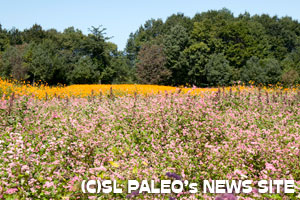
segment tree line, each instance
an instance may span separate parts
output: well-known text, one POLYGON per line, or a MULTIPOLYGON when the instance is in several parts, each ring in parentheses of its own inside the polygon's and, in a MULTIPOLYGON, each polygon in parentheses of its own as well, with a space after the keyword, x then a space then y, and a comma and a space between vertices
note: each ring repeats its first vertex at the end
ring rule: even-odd
POLYGON ((105 84, 114 83, 132 82, 133 72, 132 68, 123 53, 118 51, 116 45, 107 41, 110 38, 105 37, 105 30, 101 27, 92 27, 89 34, 85 35, 79 30, 72 27, 67 28, 61 33, 54 29, 47 30, 43 30, 40 25, 35 24, 29 29, 22 31, 15 29, 10 30, 0 29, 0 75, 4 78, 11 78, 19 80, 25 80, 34 83, 38 81, 44 82, 50 85, 61 84, 82 84, 101 83, 105 84))
POLYGON ((22 31, 14 28, 10 30, 3 29, 0 24, 0 76, 4 78, 10 78, 29 81, 33 83, 40 80, 54 86, 56 83, 71 84, 100 83, 104 84, 133 83, 181 86, 191 86, 206 87, 231 85, 239 81, 246 83, 253 81, 257 84, 275 84, 279 82, 285 85, 291 85, 300 83, 300 23, 290 17, 284 17, 270 16, 266 14, 250 16, 247 12, 236 17, 227 9, 200 12, 191 18, 179 13, 171 15, 164 21, 160 19, 151 19, 147 21, 136 31, 130 34, 126 47, 124 51, 118 51, 116 44, 111 43, 105 35, 105 29, 101 27, 91 27, 89 34, 83 34, 80 30, 70 27, 61 32, 54 29, 43 30, 41 26, 36 24, 29 29, 22 31))

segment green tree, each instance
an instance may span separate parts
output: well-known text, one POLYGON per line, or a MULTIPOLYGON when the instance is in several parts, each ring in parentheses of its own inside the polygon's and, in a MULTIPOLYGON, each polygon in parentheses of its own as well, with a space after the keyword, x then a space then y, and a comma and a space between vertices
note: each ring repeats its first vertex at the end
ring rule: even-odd
POLYGON ((279 82, 280 80, 282 71, 280 63, 275 59, 274 58, 270 58, 260 59, 256 57, 252 57, 252 58, 248 60, 246 64, 242 69, 242 74, 241 76, 243 81, 247 83, 250 81, 254 81, 255 83, 267 85, 268 84, 275 84, 279 82))
POLYGON ((110 68, 112 72, 111 73, 111 78, 110 82, 115 84, 126 83, 134 83, 135 79, 136 80, 134 67, 131 65, 130 61, 123 51, 118 51, 117 47, 118 46, 112 43, 109 43, 110 54, 111 56, 110 68))
POLYGON ((147 84, 164 84, 167 79, 171 76, 171 72, 165 67, 166 60, 165 56, 163 52, 163 47, 159 45, 157 45, 145 44, 141 49, 138 55, 137 72, 137 77, 140 83, 147 84))
POLYGON ((51 84, 58 83, 56 79, 56 75, 61 68, 63 64, 63 62, 60 55, 58 53, 57 55, 58 50, 57 48, 51 40, 44 40, 43 42, 39 44, 33 43, 29 44, 29 45, 24 54, 24 61, 25 65, 27 68, 30 76, 29 81, 30 79, 33 83, 39 80, 51 84))
POLYGON ((171 29, 176 26, 180 26, 184 28, 188 33, 193 29, 193 21, 187 16, 186 16, 182 13, 176 13, 178 14, 174 14, 168 17, 165 22, 162 26, 163 26, 163 34, 166 35, 170 34, 171 29))
POLYGON ((109 66, 110 68, 110 55, 109 46, 107 42, 105 41, 109 39, 109 38, 104 36, 105 34, 105 28, 101 28, 101 26, 97 27, 92 27, 90 30, 91 33, 85 39, 83 44, 84 50, 86 55, 90 56, 97 71, 101 74, 99 82, 100 81, 103 83, 110 83, 110 78, 107 77, 107 71, 110 71, 109 66))
POLYGON ((70 73, 68 77, 69 80, 71 84, 89 84, 94 83, 99 81, 100 75, 99 71, 97 71, 97 66, 94 65, 90 57, 83 57, 79 59, 79 60, 75 65, 73 70, 70 73))
POLYGON ((23 54, 25 46, 24 45, 20 45, 18 46, 11 46, 5 50, 2 56, 2 61, 0 65, 0 76, 7 78, 8 78, 12 77, 13 79, 20 80, 24 80, 28 78, 28 70, 26 66, 24 66, 23 59, 23 54))
POLYGON ((146 43, 150 43, 156 40, 156 45, 160 42, 157 42, 159 39, 157 38, 162 38, 164 34, 163 20, 159 19, 155 20, 156 19, 150 19, 145 22, 144 25, 140 26, 138 30, 134 33, 131 33, 127 42, 126 49, 125 48, 126 54, 126 55, 130 61, 131 64, 134 65, 136 64, 138 54, 142 46, 146 43))
POLYGON ((175 70, 180 72, 182 79, 176 84, 179 85, 187 85, 187 84, 191 86, 193 85, 198 86, 207 86, 207 82, 205 74, 205 66, 207 63, 209 59, 210 51, 209 47, 204 43, 200 42, 198 43, 193 44, 187 48, 180 54, 179 61, 174 67, 175 70))
POLYGON ((207 64, 205 66, 205 73, 207 78, 208 84, 208 85, 213 86, 223 86, 232 84, 233 69, 234 68, 229 65, 229 61, 227 60, 223 54, 212 54, 209 58, 209 60, 207 64))
POLYGON ((43 27, 37 24, 35 24, 29 29, 25 29, 23 33, 23 37, 25 42, 28 43, 34 42, 39 43, 41 43, 45 38, 46 40, 46 34, 44 30, 41 28, 43 27))
POLYGON ((15 28, 13 28, 8 32, 9 42, 10 40, 10 45, 19 45, 23 44, 23 41, 22 32, 15 28))
POLYGON ((298 47, 286 56, 286 57, 281 63, 283 67, 282 82, 285 84, 290 86, 291 85, 298 83, 300 83, 300 48, 298 47))
POLYGON ((0 24, 0 54, 8 47, 10 42, 8 37, 5 31, 3 30, 2 29, 0 24))
POLYGON ((267 57, 269 55, 269 51, 270 47, 267 39, 265 36, 265 31, 263 26, 258 23, 250 21, 244 20, 240 20, 238 21, 234 21, 223 27, 220 31, 219 36, 222 40, 224 45, 224 50, 223 51, 226 57, 230 62, 231 65, 240 68, 245 65, 247 60, 254 56, 261 58, 267 57))
POLYGON ((213 20, 213 24, 215 24, 221 22, 221 24, 223 20, 228 21, 233 21, 235 19, 233 13, 229 10, 226 8, 224 8, 220 10, 208 10, 210 11, 195 14, 195 15, 192 20, 194 21, 192 22, 200 22, 206 19, 210 19, 213 20))
POLYGON ((182 51, 186 48, 188 44, 189 38, 187 31, 184 27, 179 24, 178 24, 171 28, 170 33, 165 36, 163 41, 164 47, 164 53, 166 57, 166 65, 165 63, 166 68, 170 70, 172 74, 173 75, 169 77, 168 84, 175 85, 182 79, 182 72, 176 68, 177 64, 178 64, 180 55, 182 51))

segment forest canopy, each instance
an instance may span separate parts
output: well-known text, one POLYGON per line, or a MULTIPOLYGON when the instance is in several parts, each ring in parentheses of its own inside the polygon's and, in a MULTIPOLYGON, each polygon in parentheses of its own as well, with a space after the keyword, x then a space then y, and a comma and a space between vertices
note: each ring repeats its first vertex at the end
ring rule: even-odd
POLYGON ((231 85, 239 81, 246 83, 253 81, 257 84, 262 84, 266 85, 280 83, 289 86, 300 82, 300 23, 290 17, 284 17, 270 16, 266 14, 252 16, 248 13, 241 14, 235 17, 232 12, 226 9, 201 12, 191 18, 181 13, 171 15, 164 21, 160 19, 149 19, 134 32, 130 34, 126 47, 123 51, 119 51, 116 44, 109 42, 103 27, 91 27, 88 34, 83 34, 81 30, 70 27, 61 32, 54 29, 44 30, 41 25, 35 24, 30 28, 22 31, 15 28, 8 30, 0 26, 0 77, 28 81, 32 83, 39 81, 46 82, 50 85, 63 84, 90 84, 95 83, 108 84, 131 83, 154 84, 162 85, 207 87, 231 85))

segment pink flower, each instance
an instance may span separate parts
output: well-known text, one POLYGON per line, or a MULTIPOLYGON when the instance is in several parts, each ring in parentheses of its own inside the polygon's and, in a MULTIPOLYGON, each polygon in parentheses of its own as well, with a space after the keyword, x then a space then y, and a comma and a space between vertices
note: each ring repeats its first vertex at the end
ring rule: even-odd
POLYGON ((11 188, 7 189, 5 193, 8 194, 12 194, 18 191, 18 189, 16 188, 11 188))
POLYGON ((267 170, 276 171, 276 169, 272 164, 268 163, 266 163, 266 168, 267 170))
POLYGON ((27 165, 23 165, 21 169, 21 171, 24 171, 22 172, 29 170, 29 167, 27 165))
POLYGON ((49 188, 54 186, 54 183, 52 182, 47 181, 44 185, 44 187, 45 187, 49 188))
POLYGON ((234 194, 221 194, 221 195, 216 197, 216 200, 237 200, 237 196, 236 198, 234 194))
POLYGON ((101 167, 91 168, 89 169, 90 173, 93 173, 99 171, 107 171, 107 169, 103 166, 99 166, 101 167))

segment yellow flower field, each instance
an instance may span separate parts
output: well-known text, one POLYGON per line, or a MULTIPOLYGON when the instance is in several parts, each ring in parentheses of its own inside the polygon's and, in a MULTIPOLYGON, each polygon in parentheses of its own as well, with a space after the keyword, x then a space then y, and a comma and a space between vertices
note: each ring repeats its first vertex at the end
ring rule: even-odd
MULTIPOLYGON (((86 85, 56 86, 49 86, 44 84, 38 83, 34 85, 26 84, 25 82, 11 81, 0 79, 0 94, 2 97, 9 96, 13 93, 17 96, 21 96, 25 95, 29 96, 33 96, 39 99, 51 98, 56 97, 64 98, 69 97, 67 98, 75 97, 84 98, 92 95, 96 96, 103 95, 108 95, 112 92, 114 96, 134 95, 134 93, 141 95, 149 95, 169 93, 179 92, 183 93, 198 94, 198 95, 206 93, 205 94, 218 91, 218 88, 192 88, 180 87, 182 88, 168 86, 148 85, 130 84, 110 85, 96 84, 86 85)), ((257 90, 257 87, 251 86, 238 85, 231 87, 224 87, 225 91, 233 90, 232 92, 245 90, 249 91, 257 90)), ((295 91, 297 87, 291 89, 283 88, 278 86, 278 87, 269 88, 263 87, 262 89, 270 92, 279 90, 284 91, 295 91)))

